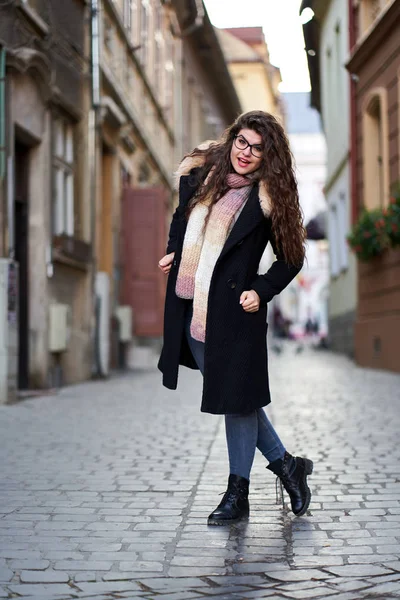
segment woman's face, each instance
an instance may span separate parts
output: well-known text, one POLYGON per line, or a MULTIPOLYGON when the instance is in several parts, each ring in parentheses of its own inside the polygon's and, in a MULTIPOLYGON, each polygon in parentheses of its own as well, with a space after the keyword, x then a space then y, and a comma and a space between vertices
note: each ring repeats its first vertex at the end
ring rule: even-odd
POLYGON ((263 159, 263 145, 261 135, 254 131, 253 130, 244 128, 239 131, 232 144, 230 157, 233 168, 239 175, 247 175, 257 170, 260 166, 263 159), (246 143, 249 144, 246 148, 246 143), (249 145, 253 146, 251 149, 249 145))

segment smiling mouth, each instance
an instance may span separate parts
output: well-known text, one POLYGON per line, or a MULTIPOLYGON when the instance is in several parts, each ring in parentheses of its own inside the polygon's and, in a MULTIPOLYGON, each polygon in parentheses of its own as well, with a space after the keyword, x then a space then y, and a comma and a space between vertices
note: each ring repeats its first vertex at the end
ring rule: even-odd
POLYGON ((250 163, 251 162, 241 158, 238 158, 238 163, 239 161, 240 166, 248 166, 250 163))

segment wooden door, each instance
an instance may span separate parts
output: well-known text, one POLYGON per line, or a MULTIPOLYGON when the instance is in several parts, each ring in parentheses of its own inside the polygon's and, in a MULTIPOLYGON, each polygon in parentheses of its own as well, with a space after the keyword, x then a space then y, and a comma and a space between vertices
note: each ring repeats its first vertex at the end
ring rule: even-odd
POLYGON ((19 307, 18 312, 19 334, 18 375, 18 385, 19 389, 29 389, 29 254, 28 250, 29 246, 29 209, 28 194, 29 162, 29 148, 17 142, 15 145, 15 258, 19 265, 19 307))
POLYGON ((141 188, 132 188, 128 187, 123 190, 122 211, 122 291, 121 303, 131 305, 133 312, 134 335, 145 337, 158 337, 162 335, 163 329, 163 319, 166 277, 158 267, 158 262, 165 252, 166 238, 166 216, 168 204, 169 192, 164 187, 141 188))

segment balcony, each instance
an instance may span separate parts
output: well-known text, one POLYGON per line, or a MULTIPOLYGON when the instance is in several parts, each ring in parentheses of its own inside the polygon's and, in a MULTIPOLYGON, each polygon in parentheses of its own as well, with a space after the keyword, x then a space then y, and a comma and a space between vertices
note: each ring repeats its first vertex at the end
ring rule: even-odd
POLYGON ((91 245, 84 241, 68 235, 63 234, 58 236, 53 236, 53 261, 65 264, 82 270, 87 271, 92 259, 92 254, 91 245))

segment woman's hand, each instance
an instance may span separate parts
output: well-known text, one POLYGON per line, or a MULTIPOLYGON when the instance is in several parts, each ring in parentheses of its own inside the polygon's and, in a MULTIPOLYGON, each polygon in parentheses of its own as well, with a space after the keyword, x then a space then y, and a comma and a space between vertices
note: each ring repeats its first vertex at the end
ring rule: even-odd
POLYGON ((174 259, 175 253, 176 252, 172 252, 172 253, 166 255, 160 260, 158 264, 159 268, 163 271, 164 274, 169 274, 174 259))
POLYGON ((246 312, 253 313, 258 311, 260 306, 260 298, 258 294, 253 290, 248 291, 244 291, 241 295, 240 299, 240 303, 242 307, 246 312))

